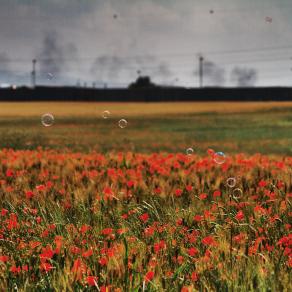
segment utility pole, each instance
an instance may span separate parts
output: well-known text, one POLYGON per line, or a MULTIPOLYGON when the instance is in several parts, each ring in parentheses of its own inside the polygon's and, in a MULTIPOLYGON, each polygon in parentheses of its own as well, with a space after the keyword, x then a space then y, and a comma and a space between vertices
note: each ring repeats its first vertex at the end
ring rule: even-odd
POLYGON ((199 87, 202 88, 203 86, 203 63, 204 59, 201 55, 199 58, 199 87))
POLYGON ((36 61, 37 63, 36 59, 33 59, 32 62, 32 67, 31 78, 31 82, 32 88, 35 88, 36 84, 36 61))

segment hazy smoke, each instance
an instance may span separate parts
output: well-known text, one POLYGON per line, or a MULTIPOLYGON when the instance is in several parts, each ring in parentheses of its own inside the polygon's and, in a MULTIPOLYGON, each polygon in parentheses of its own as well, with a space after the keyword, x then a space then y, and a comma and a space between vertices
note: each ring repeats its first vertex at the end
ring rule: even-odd
POLYGON ((43 40, 42 47, 41 51, 39 55, 39 70, 41 80, 44 81, 49 75, 54 77, 52 78, 55 80, 61 81, 62 74, 67 71, 67 67, 69 62, 74 60, 77 54, 77 50, 74 44, 70 43, 68 44, 64 44, 59 41, 59 37, 56 31, 51 31, 46 34, 43 40))
POLYGON ((213 62, 209 61, 204 61, 203 64, 203 69, 204 85, 213 86, 220 86, 224 85, 225 81, 225 70, 222 68, 218 66, 213 62))
POLYGON ((255 69, 251 68, 241 68, 237 67, 233 69, 231 73, 231 77, 232 81, 236 82, 236 85, 239 87, 250 87, 254 86, 257 80, 257 72, 255 69))
POLYGON ((155 78, 162 82, 169 81, 170 77, 172 73, 167 64, 162 62, 160 64, 154 56, 148 56, 129 58, 123 58, 115 56, 108 56, 104 55, 97 58, 91 68, 90 73, 96 77, 100 81, 105 81, 114 82, 118 80, 122 76, 127 79, 132 79, 133 81, 140 75, 146 76, 150 76, 152 79, 155 78))
POLYGON ((104 55, 97 58, 92 66, 91 65, 90 73, 94 75, 98 80, 103 82, 105 81, 109 81, 114 82, 119 79, 120 76, 125 69, 126 64, 125 60, 122 59, 116 56, 108 56, 104 55))
POLYGON ((163 84, 169 84, 171 81, 171 76, 173 76, 173 75, 169 67, 166 63, 160 63, 157 68, 153 73, 153 77, 154 79, 158 79, 158 82, 161 82, 163 84))
POLYGON ((64 63, 64 55, 63 50, 61 46, 58 41, 57 33, 55 31, 53 32, 47 33, 45 37, 44 37, 42 50, 40 56, 41 61, 40 62, 40 70, 41 74, 46 74, 50 73, 55 75, 56 76, 60 75, 63 69, 64 63))

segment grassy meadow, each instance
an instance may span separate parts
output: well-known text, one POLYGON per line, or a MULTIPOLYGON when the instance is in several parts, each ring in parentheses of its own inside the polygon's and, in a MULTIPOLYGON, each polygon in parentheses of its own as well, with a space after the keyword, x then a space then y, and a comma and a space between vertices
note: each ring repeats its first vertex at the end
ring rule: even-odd
POLYGON ((0 291, 90 291, 113 292, 176 291, 182 292, 203 291, 292 291, 292 235, 291 231, 292 203, 292 103, 159 103, 155 104, 111 103, 0 103, 0 291), (41 116, 49 111, 55 118, 54 126, 44 127, 41 123, 41 116), (127 127, 121 129, 117 123, 121 118, 128 121, 127 127), (108 119, 101 117, 105 109, 112 113, 108 119), (191 147, 195 151, 186 153, 186 149, 191 147))

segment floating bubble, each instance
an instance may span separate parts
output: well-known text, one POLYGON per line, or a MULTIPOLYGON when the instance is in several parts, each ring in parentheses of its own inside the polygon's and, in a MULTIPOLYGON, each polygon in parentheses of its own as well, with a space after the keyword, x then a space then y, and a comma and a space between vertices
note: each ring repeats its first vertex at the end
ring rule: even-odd
POLYGON ((186 154, 190 156, 191 155, 194 153, 194 149, 193 148, 189 148, 186 150, 186 154))
POLYGON ((109 112, 111 111, 106 110, 104 112, 103 110, 102 116, 104 119, 108 119, 109 118, 111 113, 109 112))
POLYGON ((210 12, 208 13, 213 14, 214 12, 214 10, 212 9, 208 11, 210 12))
POLYGON ((41 124, 42 122, 43 126, 48 127, 53 125, 54 123, 54 117, 51 113, 47 113, 43 115, 42 114, 41 120, 41 124))
POLYGON ((241 189, 239 188, 237 188, 233 190, 232 195, 234 199, 239 199, 242 195, 243 193, 241 189))
POLYGON ((265 19, 266 22, 268 23, 272 23, 272 17, 267 16, 265 19))
POLYGON ((127 120, 123 119, 121 119, 118 123, 119 127, 122 128, 126 128, 128 124, 127 120))
POLYGON ((48 80, 52 80, 54 77, 55 76, 51 73, 47 73, 47 78, 48 80))
POLYGON ((115 13, 113 16, 114 19, 117 19, 118 17, 117 13, 116 15, 115 13))
POLYGON ((232 188, 235 187, 236 183, 236 178, 232 177, 231 177, 229 178, 228 178, 226 182, 228 187, 232 188))
POLYGON ((222 164, 226 161, 226 157, 224 153, 222 152, 216 152, 213 156, 213 160, 218 164, 222 164))

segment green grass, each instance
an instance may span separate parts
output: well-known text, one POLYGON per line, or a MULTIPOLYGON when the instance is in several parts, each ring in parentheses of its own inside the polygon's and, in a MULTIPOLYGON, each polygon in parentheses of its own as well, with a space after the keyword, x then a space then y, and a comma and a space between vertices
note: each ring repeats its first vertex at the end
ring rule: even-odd
MULTIPOLYGON (((271 108, 265 109, 257 109, 253 111, 233 112, 196 112, 183 114, 181 108, 177 114, 173 113, 153 114, 149 113, 139 115, 139 111, 135 114, 131 114, 121 115, 120 111, 106 120, 101 119, 100 113, 79 114, 77 110, 71 115, 61 114, 57 115, 55 124, 49 128, 43 127, 40 122, 40 116, 35 115, 36 109, 31 115, 21 116, 1 116, 0 121, 0 148, 9 147, 17 149, 34 149, 39 146, 60 149, 69 148, 75 151, 89 151, 94 150, 103 152, 112 151, 123 151, 127 150, 143 152, 164 151, 177 152, 185 152, 186 148, 193 147, 197 153, 204 153, 210 147, 224 152, 235 153, 241 152, 250 153, 260 152, 266 154, 283 154, 288 155, 292 154, 292 108, 271 108), (119 118, 126 118, 129 123, 127 128, 122 129, 117 126, 119 118)), ((157 104, 154 110, 155 113, 160 105, 163 109, 163 104, 157 104)), ((110 111, 112 105, 108 103, 107 107, 110 111)), ((121 108, 126 108, 128 104, 123 104, 121 108)), ((228 108, 228 102, 225 107, 228 108)))

